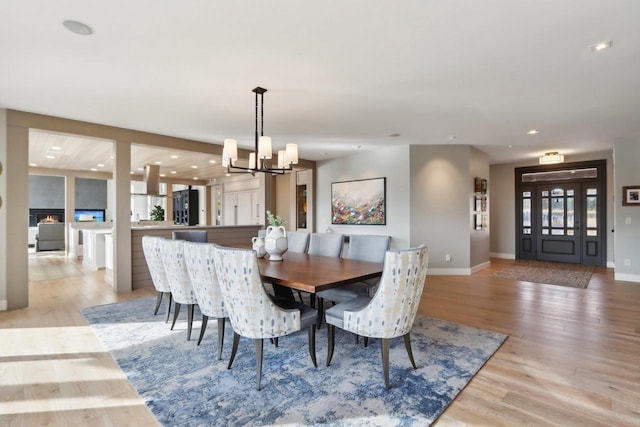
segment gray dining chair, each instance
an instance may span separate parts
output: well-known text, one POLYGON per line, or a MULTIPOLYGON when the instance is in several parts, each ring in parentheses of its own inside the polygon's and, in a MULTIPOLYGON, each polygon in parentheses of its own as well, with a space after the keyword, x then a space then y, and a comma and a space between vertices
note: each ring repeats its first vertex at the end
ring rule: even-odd
POLYGON ((181 240, 193 242, 207 243, 207 230, 181 230, 177 231, 172 231, 172 240, 181 240))
POLYGON ((377 291, 373 298, 362 296, 355 299, 337 304, 326 311, 326 318, 328 329, 328 348, 326 366, 330 365, 334 352, 336 327, 369 338, 380 338, 381 342, 383 369, 386 389, 390 389, 389 372, 389 343, 390 339, 402 336, 412 367, 417 370, 411 347, 410 334, 417 312, 426 278, 428 259, 427 249, 424 245, 420 247, 386 252, 382 277, 377 291))
POLYGON ((308 253, 312 255, 317 255, 335 257, 339 257, 342 251, 344 235, 337 233, 312 233, 310 236, 308 253))
POLYGON ((263 353, 263 339, 267 338, 275 340, 280 337, 308 328, 309 351, 314 367, 317 367, 315 349, 315 322, 318 314, 315 309, 293 301, 286 307, 281 306, 268 296, 264 288, 260 275, 257 257, 255 251, 221 247, 216 245, 214 252, 214 264, 225 303, 225 308, 228 312, 231 324, 234 331, 234 339, 228 367, 230 369, 237 352, 240 336, 254 340, 257 375, 257 389, 260 390, 263 353))
POLYGON ((305 232, 289 231, 287 232, 288 248, 288 252, 302 253, 306 253, 309 242, 309 238, 310 234, 305 232))
MULTIPOLYGON (((350 235, 347 253, 342 258, 380 263, 384 263, 385 255, 390 245, 390 237, 379 235, 350 235)), ((318 326, 320 326, 324 309, 324 301, 327 300, 336 303, 349 301, 361 296, 370 296, 370 291, 380 280, 376 278, 341 287, 318 292, 316 295, 318 303, 318 314, 319 312, 318 326)))

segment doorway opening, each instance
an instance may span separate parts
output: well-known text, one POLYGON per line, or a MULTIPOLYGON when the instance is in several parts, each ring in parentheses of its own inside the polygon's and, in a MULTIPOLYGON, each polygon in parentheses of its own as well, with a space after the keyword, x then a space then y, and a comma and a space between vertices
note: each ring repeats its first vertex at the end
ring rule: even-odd
POLYGON ((606 261, 606 160, 520 168, 515 169, 516 189, 516 258, 604 266, 606 261))

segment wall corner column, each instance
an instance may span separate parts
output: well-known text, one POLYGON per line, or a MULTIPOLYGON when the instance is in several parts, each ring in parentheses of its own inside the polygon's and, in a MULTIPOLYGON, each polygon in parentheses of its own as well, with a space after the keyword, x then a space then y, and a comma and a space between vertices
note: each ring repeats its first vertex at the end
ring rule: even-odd
POLYGON ((131 154, 131 142, 115 141, 114 146, 115 164, 113 173, 115 188, 115 201, 113 235, 113 241, 114 279, 113 284, 114 290, 118 293, 132 292, 132 267, 131 258, 132 254, 131 243, 131 181, 130 176, 131 154))

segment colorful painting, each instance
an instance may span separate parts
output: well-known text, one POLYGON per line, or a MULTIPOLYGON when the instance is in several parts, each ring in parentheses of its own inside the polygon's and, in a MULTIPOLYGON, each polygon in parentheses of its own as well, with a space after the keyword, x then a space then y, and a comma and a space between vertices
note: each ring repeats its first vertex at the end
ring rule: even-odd
POLYGON ((331 194, 332 224, 369 225, 386 225, 386 178, 375 178, 362 180, 339 182, 332 183, 331 188, 331 194))

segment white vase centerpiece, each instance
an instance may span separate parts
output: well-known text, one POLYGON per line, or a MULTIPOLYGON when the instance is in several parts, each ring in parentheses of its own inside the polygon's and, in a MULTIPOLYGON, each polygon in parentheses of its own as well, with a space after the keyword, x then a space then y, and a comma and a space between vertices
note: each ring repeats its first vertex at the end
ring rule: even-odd
POLYGON ((253 237, 252 240, 252 249, 257 252, 257 257, 260 258, 264 257, 266 253, 265 246, 265 242, 263 238, 261 237, 253 237))
POLYGON ((266 212, 269 225, 266 230, 266 235, 264 241, 266 254, 268 252, 270 261, 283 261, 282 255, 288 250, 288 241, 286 233, 286 230, 283 225, 286 224, 286 220, 278 215, 273 215, 268 209, 266 212))

